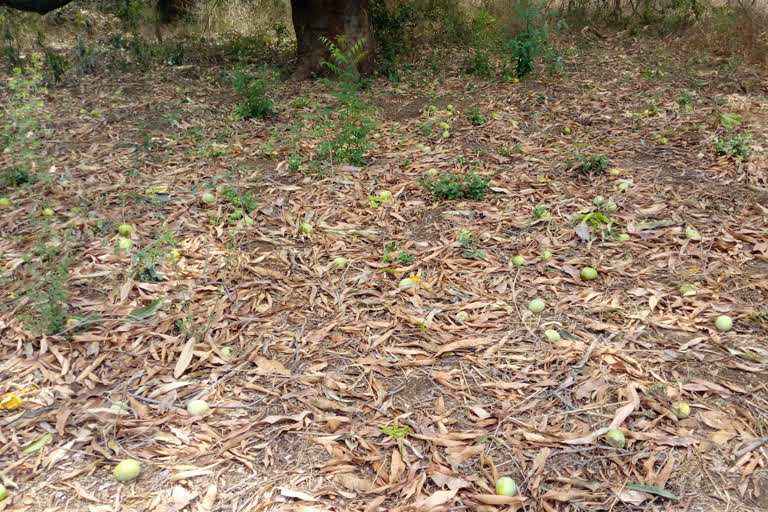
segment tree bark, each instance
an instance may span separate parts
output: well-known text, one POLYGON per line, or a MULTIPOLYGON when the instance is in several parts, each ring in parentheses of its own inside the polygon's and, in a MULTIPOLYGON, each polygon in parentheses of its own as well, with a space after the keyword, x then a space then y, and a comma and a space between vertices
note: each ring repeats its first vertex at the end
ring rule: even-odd
POLYGON ((359 64, 358 71, 364 74, 370 73, 373 68, 374 48, 371 24, 368 12, 368 0, 291 0, 292 18, 297 40, 297 64, 294 76, 298 78, 308 78, 310 74, 321 70, 321 61, 329 59, 329 52, 319 37, 325 37, 337 45, 339 36, 344 36, 348 44, 352 45, 361 39, 365 40, 365 47, 366 54, 359 64))
POLYGON ((191 0, 158 0, 157 9, 161 23, 168 24, 177 21, 190 12, 191 6, 191 0))
POLYGON ((30 12, 35 12, 42 15, 57 9, 71 2, 73 0, 0 0, 0 7, 7 7, 18 10, 30 12))

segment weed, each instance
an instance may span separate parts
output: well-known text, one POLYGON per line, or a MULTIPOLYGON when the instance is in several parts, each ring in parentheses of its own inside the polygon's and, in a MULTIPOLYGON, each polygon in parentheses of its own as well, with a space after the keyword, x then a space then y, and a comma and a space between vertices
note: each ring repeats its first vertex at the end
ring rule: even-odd
POLYGON ((695 98, 695 95, 688 92, 683 92, 679 98, 677 102, 679 106, 682 111, 693 111, 694 107, 693 106, 693 102, 695 98))
POLYGON ((575 153, 571 152, 570 154, 573 158, 568 161, 567 165, 580 171, 580 173, 588 175, 601 175, 610 167, 611 163, 609 159, 605 155, 601 154, 588 156, 582 153, 575 153))
POLYGON ((451 174, 429 179, 420 179, 418 183, 436 199, 441 200, 458 200, 463 199, 482 200, 486 194, 490 177, 484 178, 473 173, 465 174, 451 174))
POLYGON ((270 78, 265 71, 258 75, 247 74, 236 70, 233 76, 233 89, 239 94, 245 96, 244 102, 239 105, 236 110, 237 117, 241 119, 247 119, 256 118, 263 119, 272 113, 274 108, 274 103, 269 95, 271 88, 271 83, 270 78))
POLYGON ((532 218, 533 220, 537 220, 548 217, 549 216, 549 212, 546 206, 537 206, 534 210, 532 218))
POLYGON ((414 255, 405 251, 395 254, 401 246, 396 243, 386 244, 383 252, 382 259, 387 262, 396 262, 402 265, 407 265, 414 262, 415 258, 414 255))
POLYGON ((487 252, 477 249, 478 239, 472 235, 470 230, 466 228, 461 228, 456 236, 457 241, 463 245, 465 249, 462 253, 462 257, 469 259, 484 258, 487 252))
MULTIPOLYGON (((132 249, 131 260, 131 272, 134 278, 139 281, 150 282, 161 281, 162 277, 158 274, 157 269, 163 263, 167 247, 175 247, 179 245, 174 239, 171 229, 166 229, 163 233, 151 235, 154 239, 146 248, 136 248, 132 249)), ((117 254, 118 250, 116 247, 115 251, 117 254)))
POLYGON ((714 148, 717 153, 722 155, 726 155, 740 161, 748 157, 751 153, 751 144, 752 140, 749 133, 742 134, 736 134, 727 140, 725 139, 715 138, 714 143, 714 148))
POLYGON ((485 124, 487 120, 481 113, 479 107, 473 106, 469 108, 467 117, 472 125, 479 126, 485 124))
POLYGON ((498 153, 499 155, 509 157, 513 155, 511 154, 523 152, 522 151, 522 144, 518 143, 510 149, 504 148, 499 149, 498 153))
POLYGON ((13 75, 8 81, 8 94, 4 107, 0 111, 0 151, 10 154, 11 165, 5 171, 2 178, 9 187, 34 181, 30 169, 42 166, 44 159, 40 153, 42 146, 40 123, 43 96, 47 91, 43 85, 42 66, 42 54, 36 53, 31 56, 31 64, 26 70, 19 67, 13 68, 13 75))
POLYGON ((226 188, 222 190, 222 194, 226 197, 235 208, 245 210, 246 213, 250 213, 258 207, 258 200, 251 190, 240 190, 233 188, 226 188))
MULTIPOLYGON (((331 93, 341 102, 341 108, 327 109, 323 112, 323 118, 326 137, 318 146, 318 157, 325 162, 325 167, 332 169, 335 163, 341 161, 358 166, 366 164, 365 154, 374 146, 368 139, 370 133, 377 125, 374 119, 372 109, 360 96, 360 90, 367 87, 368 82, 360 78, 356 67, 365 55, 363 39, 349 46, 344 38, 339 38, 338 46, 323 37, 323 42, 329 49, 331 61, 322 63, 335 74, 335 79, 323 79, 324 83, 330 87, 331 93)), ((319 163, 314 166, 322 169, 319 163)))

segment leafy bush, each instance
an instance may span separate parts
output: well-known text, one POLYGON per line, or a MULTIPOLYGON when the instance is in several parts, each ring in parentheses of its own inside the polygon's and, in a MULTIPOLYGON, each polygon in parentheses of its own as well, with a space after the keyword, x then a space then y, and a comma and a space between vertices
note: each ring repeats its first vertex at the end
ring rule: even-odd
POLYGON ((247 119, 256 118, 263 119, 272 113, 274 108, 274 101, 268 96, 271 89, 271 83, 265 72, 259 76, 236 71, 233 77, 233 89, 239 94, 245 96, 244 102, 239 105, 236 110, 236 115, 241 119, 247 119))
POLYGON ((479 176, 474 173, 466 174, 453 174, 445 175, 432 179, 420 179, 418 183, 436 199, 443 200, 458 200, 463 199, 482 200, 487 192, 488 184, 491 178, 479 176))

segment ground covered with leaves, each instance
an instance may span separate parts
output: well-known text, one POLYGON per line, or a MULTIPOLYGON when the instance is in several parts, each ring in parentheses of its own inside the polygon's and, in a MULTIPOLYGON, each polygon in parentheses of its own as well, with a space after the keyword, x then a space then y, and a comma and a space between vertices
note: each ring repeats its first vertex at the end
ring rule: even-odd
MULTIPOLYGON (((0 474, 8 493, 0 510, 293 510, 426 511, 459 510, 644 510, 673 511, 752 510, 768 508, 766 364, 768 360, 768 79, 753 70, 734 69, 714 58, 691 58, 660 42, 615 35, 602 40, 570 39, 561 72, 521 81, 483 82, 464 75, 449 49, 411 67, 397 84, 378 79, 358 93, 352 125, 373 124, 345 139, 334 139, 346 113, 328 83, 277 81, 272 86, 273 113, 262 119, 236 119, 242 97, 232 92, 231 63, 195 62, 145 72, 89 75, 51 86, 41 97, 41 150, 49 160, 35 175, 10 170, 7 152, 0 215, 2 287, 0 329, 0 474), (141 475, 129 483, 116 482, 111 474, 118 461, 130 458, 141 462, 141 475), (495 481, 509 475, 519 486, 515 497, 496 496, 495 481), (208 401, 211 414, 191 417, 185 407, 192 398, 208 401), (624 433, 624 446, 611 446, 603 436, 610 427, 624 433), (682 400, 691 406, 688 417, 678 418, 671 407, 682 400), (730 316, 732 329, 717 330, 715 318, 730 316), (584 266, 596 269, 595 280, 581 278, 584 266), (533 299, 544 300, 542 312, 528 310, 533 299), (134 230, 123 238, 116 228, 125 222, 134 230)), ((6 105, 19 100, 5 90, 6 105)))

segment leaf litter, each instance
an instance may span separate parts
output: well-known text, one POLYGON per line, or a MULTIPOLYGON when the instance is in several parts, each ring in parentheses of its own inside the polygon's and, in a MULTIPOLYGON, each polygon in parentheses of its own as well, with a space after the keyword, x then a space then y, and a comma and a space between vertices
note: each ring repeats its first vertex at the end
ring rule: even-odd
MULTIPOLYGON (((542 78, 519 84, 490 84, 473 93, 458 74, 449 74, 435 101, 499 114, 480 127, 453 118, 455 134, 428 153, 415 149, 421 110, 403 116, 404 103, 430 105, 417 89, 395 100, 387 82, 373 82, 371 96, 384 98, 379 139, 365 167, 345 167, 327 177, 293 171, 268 148, 273 133, 288 126, 294 113, 287 107, 268 121, 231 125, 232 98, 225 84, 192 79, 193 69, 165 78, 185 91, 183 100, 155 80, 94 77, 99 87, 60 86, 46 105, 57 140, 55 184, 45 197, 31 187, 12 194, 15 208, 0 213, 4 272, 0 418, 0 475, 11 494, 1 506, 11 510, 358 510, 362 511, 517 510, 704 510, 765 507, 766 333, 758 315, 768 301, 768 230, 765 157, 735 163, 708 150, 705 131, 720 108, 713 100, 730 92, 726 83, 711 83, 693 112, 681 113, 675 101, 682 91, 673 78, 649 84, 637 79, 637 69, 655 58, 643 43, 616 39, 625 53, 600 44, 585 48, 566 78, 542 78), (43 229, 67 234, 68 269, 66 312, 74 321, 56 335, 30 329, 20 297, 33 284, 24 270, 43 229), (436 203, 417 185, 427 168, 465 172, 470 166, 492 180, 486 200, 436 203), (197 197, 220 186, 252 191, 259 199, 252 226, 226 221, 234 209, 220 193, 212 206, 197 197), (569 154, 581 147, 609 156, 617 173, 586 177, 568 166, 569 154), (134 252, 149 258, 137 274, 130 254, 116 253, 117 236, 99 220, 133 224, 134 252), (607 226, 576 223, 599 193, 619 203, 607 226), (127 457, 142 462, 142 476, 127 485, 111 480, 112 467, 127 457), (466 259, 454 233, 466 227, 477 237, 483 258, 466 259), (201 157, 192 126, 218 136, 219 145, 201 157), (517 481, 519 496, 496 496, 495 481, 504 474, 517 481), (57 206, 49 225, 27 216, 44 200, 57 206), (184 409, 192 398, 209 401, 211 415, 191 418, 184 409), (414 256, 411 262, 386 262, 381 257, 388 243, 414 256), (609 427, 622 430, 628 442, 619 450, 602 441, 609 427), (675 399, 690 402, 691 416, 679 420, 669 409, 675 399), (724 312, 735 318, 734 330, 719 333, 712 324, 724 312), (151 247, 179 250, 180 258, 152 258, 151 247), (104 111, 103 119, 77 115, 73 104, 104 111), (643 114, 649 96, 663 98, 664 110, 643 114), (579 279, 584 265, 599 269, 595 282, 579 279), (525 306, 536 297, 549 306, 535 315, 525 306), (703 233, 701 243, 684 239, 688 225, 703 233), (392 201, 369 203, 383 188, 392 190, 392 201), (498 150, 519 141, 523 151, 506 157, 498 150), (399 280, 413 276, 424 284, 400 290, 399 280), (552 327, 563 335, 557 342, 546 342, 543 331, 552 327), (668 133, 667 145, 649 141, 651 133, 668 133), (533 220, 534 208, 544 205, 549 215, 533 220), (679 285, 691 282, 696 290, 680 295, 679 285), (333 267, 338 256, 350 262, 343 270, 333 267), (303 221, 315 225, 308 235, 298 228, 303 221), (632 183, 626 192, 615 191, 620 180, 632 183), (526 259, 521 267, 510 262, 518 253, 526 259)), ((286 83, 279 105, 298 91, 318 103, 329 100, 319 85, 286 83)), ((764 94, 750 98, 756 141, 768 108, 764 94)), ((314 142, 310 136, 299 145, 308 151, 314 142)))

